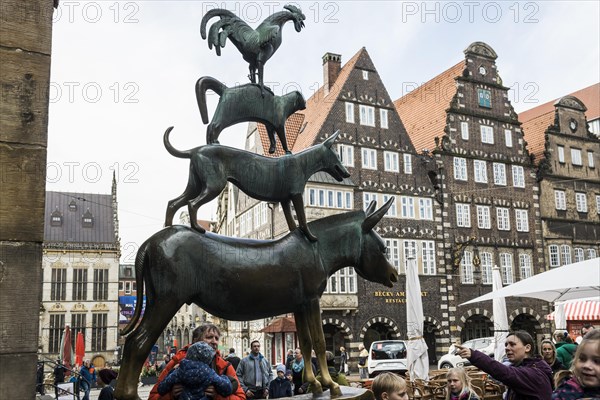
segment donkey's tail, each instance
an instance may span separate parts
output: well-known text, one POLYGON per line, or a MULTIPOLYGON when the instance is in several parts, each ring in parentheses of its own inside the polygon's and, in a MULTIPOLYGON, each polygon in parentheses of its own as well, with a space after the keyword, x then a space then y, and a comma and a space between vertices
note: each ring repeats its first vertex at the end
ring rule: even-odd
POLYGON ((163 138, 163 142, 166 149, 170 154, 178 158, 191 158, 191 150, 187 150, 183 151, 177 149, 172 146, 169 140, 169 136, 174 127, 169 127, 165 132, 163 138))
POLYGON ((148 260, 147 253, 147 242, 140 247, 137 253, 135 262, 136 284, 137 288, 136 299, 136 304, 133 316, 128 324, 120 333, 123 336, 129 334, 137 324, 142 312, 143 304, 144 282, 144 269, 147 265, 148 260))
POLYGON ((202 120, 204 124, 209 124, 208 116, 206 100, 206 91, 211 90, 221 96, 223 92, 227 87, 219 81, 214 78, 210 77, 201 77, 196 84, 196 97, 202 120))

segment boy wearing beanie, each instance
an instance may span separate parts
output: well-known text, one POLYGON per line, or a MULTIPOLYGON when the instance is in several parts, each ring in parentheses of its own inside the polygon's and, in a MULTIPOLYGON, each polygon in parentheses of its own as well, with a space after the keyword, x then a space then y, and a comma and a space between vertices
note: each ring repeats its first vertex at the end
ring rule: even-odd
POLYGON ((269 387, 269 399, 274 399, 286 397, 292 397, 292 390, 291 383, 285 376, 286 370, 284 364, 278 364, 276 368, 277 373, 277 377, 270 382, 269 387))

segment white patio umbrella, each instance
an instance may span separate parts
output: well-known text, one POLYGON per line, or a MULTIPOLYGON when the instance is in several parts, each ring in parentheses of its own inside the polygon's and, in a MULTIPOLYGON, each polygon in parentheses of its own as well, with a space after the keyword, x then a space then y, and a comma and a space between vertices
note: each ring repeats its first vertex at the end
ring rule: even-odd
POLYGON ((555 330, 567 330, 567 324, 565 310, 565 302, 555 302, 554 319, 555 326, 555 330))
MULTIPOLYGON (((505 344, 509 329, 505 298, 494 298, 493 301, 494 334, 495 347, 494 352, 494 359, 501 362, 505 354, 505 344)), ((493 289, 494 292, 502 289, 502 281, 500 269, 496 266, 494 266, 492 275, 493 289)))
POLYGON ((413 257, 408 259, 406 274, 406 285, 407 335, 408 339, 407 348, 407 360, 409 375, 411 380, 418 379, 428 380, 429 363, 427 350, 428 348, 423 337, 423 328, 424 324, 423 309, 421 294, 421 288, 418 273, 416 259, 413 257))
POLYGON ((494 291, 461 304, 464 305, 508 296, 536 298, 552 302, 576 299, 591 298, 600 299, 600 258, 595 258, 555 268, 494 291))

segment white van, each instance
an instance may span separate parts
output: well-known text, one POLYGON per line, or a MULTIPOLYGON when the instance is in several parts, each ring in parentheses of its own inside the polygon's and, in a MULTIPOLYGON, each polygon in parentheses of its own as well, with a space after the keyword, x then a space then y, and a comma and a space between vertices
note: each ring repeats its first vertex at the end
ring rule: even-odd
POLYGON ((407 347, 405 341, 401 340, 385 340, 381 341, 376 341, 371 344, 368 359, 368 373, 371 378, 381 372, 387 371, 400 372, 407 371, 407 347))

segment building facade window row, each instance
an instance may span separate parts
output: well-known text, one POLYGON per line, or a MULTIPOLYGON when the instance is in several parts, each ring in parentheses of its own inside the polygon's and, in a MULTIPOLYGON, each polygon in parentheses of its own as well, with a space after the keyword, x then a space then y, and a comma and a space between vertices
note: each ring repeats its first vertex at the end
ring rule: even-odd
MULTIPOLYGON (((513 259, 513 253, 501 252, 498 255, 498 262, 500 269, 503 285, 511 284, 515 282, 515 273, 517 273, 520 280, 530 278, 533 274, 533 267, 531 254, 525 253, 517 253, 518 270, 515 271, 513 259)), ((468 284, 476 284, 474 277, 474 270, 475 266, 473 262, 474 258, 474 253, 470 251, 465 251, 460 264, 460 271, 461 283, 468 284)), ((481 284, 492 284, 493 253, 482 250, 479 254, 481 273, 481 284)))
MULTIPOLYGON (((361 104, 358 105, 359 115, 359 121, 360 125, 375 127, 376 125, 375 117, 377 109, 375 107, 361 104)), ((355 104, 351 102, 345 102, 345 110, 346 116, 345 121, 348 123, 355 123, 355 104)), ((388 119, 388 110, 383 108, 379 108, 379 126, 383 129, 388 129, 389 124, 388 119)))
POLYGON ((386 213, 386 217, 407 219, 424 220, 433 220, 433 202, 431 198, 388 194, 383 194, 372 192, 363 192, 363 210, 366 210, 371 201, 375 201, 379 204, 383 204, 393 197, 395 199, 386 213))
MULTIPOLYGON (((456 215, 456 225, 459 227, 465 227, 469 228, 472 226, 471 219, 471 205, 467 203, 455 203, 456 215)), ((476 205, 477 225, 479 229, 491 229, 492 225, 491 216, 491 206, 485 205, 476 205)), ((511 227, 510 208, 506 207, 496 207, 496 226, 498 230, 505 231, 510 231, 511 227)), ((519 232, 529 232, 529 215, 527 209, 515 208, 514 213, 515 228, 519 232)))
POLYGON ((305 197, 309 200, 304 202, 313 207, 331 208, 340 209, 346 209, 348 210, 353 209, 352 191, 348 190, 333 189, 329 188, 307 187, 305 193, 305 197))
MULTIPOLYGON (((67 298, 67 273, 68 269, 65 267, 53 267, 51 270, 50 295, 50 301, 65 301, 67 298)), ((88 300, 88 268, 74 268, 71 283, 72 287, 71 300, 82 301, 88 300)), ((97 301, 103 301, 108 299, 109 270, 105 268, 93 269, 92 294, 92 300, 97 301)))
MULTIPOLYGON (((492 162, 493 183, 498 186, 507 186, 507 180, 506 163, 492 162)), ((474 181, 480 183, 488 183, 488 179, 487 166, 488 162, 484 160, 473 160, 473 167, 474 181)), ((455 180, 465 181, 469 180, 468 176, 467 159, 460 157, 454 157, 453 162, 455 180)), ((515 165, 510 165, 513 187, 525 188, 525 174, 523 166, 515 165)))
POLYGON ((437 272, 436 266, 435 241, 423 240, 400 239, 384 238, 387 250, 387 258, 392 265, 397 268, 398 273, 402 274, 406 273, 407 264, 412 258, 416 261, 420 275, 435 275, 437 272))
POLYGON ((571 246, 567 244, 558 245, 556 244, 548 245, 548 250, 550 265, 551 268, 559 267, 561 266, 570 264, 574 262, 584 261, 586 259, 592 259, 597 257, 597 252, 595 248, 589 248, 577 247, 573 248, 573 253, 571 250, 571 246), (573 260, 572 254, 574 254, 574 261, 573 260))
MULTIPOLYGON (((576 191, 574 195, 575 197, 575 204, 577 212, 582 213, 588 213, 588 193, 584 192, 580 192, 576 191)), ((561 211, 567 211, 567 194, 565 190, 559 189, 555 189, 554 191, 555 209, 561 211)), ((596 213, 600 214, 600 195, 596 194, 595 197, 596 209, 596 213)))
MULTIPOLYGON (((71 322, 70 327, 72 331, 72 337, 76 337, 78 332, 82 332, 85 336, 86 332, 91 331, 91 345, 90 350, 93 352, 107 351, 108 319, 108 313, 92 313, 92 323, 89 329, 86 325, 86 313, 73 313, 71 316, 71 322)), ((60 345, 64 333, 66 317, 66 313, 52 313, 49 315, 48 340, 48 353, 61 353, 60 345)))
MULTIPOLYGON (((570 155, 570 161, 573 166, 582 167, 583 165, 583 157, 582 155, 583 151, 581 148, 569 147, 570 155)), ((557 156, 559 164, 566 164, 567 162, 565 155, 566 153, 564 145, 557 145, 557 156)), ((594 153, 590 150, 586 151, 587 165, 590 168, 595 168, 594 153)))

